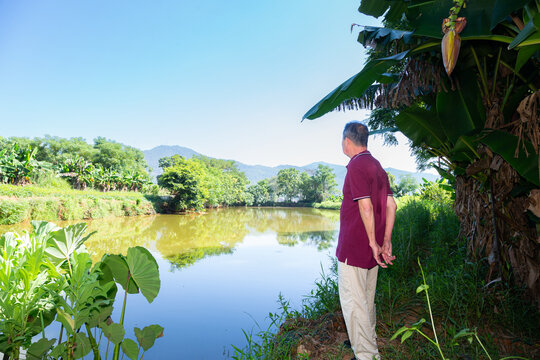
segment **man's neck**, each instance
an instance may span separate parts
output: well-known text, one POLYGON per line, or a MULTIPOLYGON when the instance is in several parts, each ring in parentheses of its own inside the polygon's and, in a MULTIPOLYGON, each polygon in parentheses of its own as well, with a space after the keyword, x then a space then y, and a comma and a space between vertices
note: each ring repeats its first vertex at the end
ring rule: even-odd
POLYGON ((355 146, 351 148, 351 151, 349 155, 349 158, 352 158, 358 154, 367 150, 367 147, 359 146, 355 146))

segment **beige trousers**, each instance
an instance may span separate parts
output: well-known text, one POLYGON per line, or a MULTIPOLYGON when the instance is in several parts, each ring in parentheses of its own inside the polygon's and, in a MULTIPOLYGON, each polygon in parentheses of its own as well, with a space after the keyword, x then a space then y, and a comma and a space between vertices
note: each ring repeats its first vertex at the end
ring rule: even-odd
POLYGON ((348 334, 355 357, 359 360, 367 360, 380 359, 377 346, 375 328, 376 322, 374 301, 378 270, 378 266, 371 269, 365 269, 348 265, 346 263, 338 262, 338 277, 339 293, 342 310, 348 334))

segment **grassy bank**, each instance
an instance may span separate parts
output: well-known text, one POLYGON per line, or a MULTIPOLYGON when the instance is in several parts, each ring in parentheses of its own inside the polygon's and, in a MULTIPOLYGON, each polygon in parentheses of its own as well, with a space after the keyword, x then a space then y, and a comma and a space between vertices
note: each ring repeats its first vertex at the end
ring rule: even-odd
POLYGON ((5 184, 0 184, 0 225, 13 224, 34 219, 47 220, 75 220, 101 218, 111 216, 127 216, 153 214, 160 211, 161 198, 157 196, 147 195, 137 192, 122 192, 118 191, 104 192, 92 190, 75 190, 68 187, 45 187, 33 185, 23 186, 17 186, 5 184))
MULTIPOLYGON (((417 294, 416 290, 423 282, 417 260, 421 260, 429 290, 430 301, 439 342, 446 359, 488 359, 483 349, 476 340, 470 343, 464 338, 454 341, 454 336, 465 328, 477 331, 479 338, 493 360, 512 355, 530 359, 538 358, 540 338, 540 316, 534 307, 522 300, 523 289, 511 287, 501 282, 486 284, 484 280, 487 269, 486 260, 475 263, 467 261, 466 241, 458 238, 459 224, 450 206, 412 198, 400 200, 393 237, 393 247, 397 258, 394 266, 380 271, 376 298, 378 344, 383 359, 441 359, 440 352, 426 339, 416 332, 403 342, 389 338, 404 325, 410 327, 420 319, 428 320, 418 328, 432 338, 431 322, 424 292, 417 294)), ((342 345, 347 337, 340 310, 335 270, 316 283, 316 287, 306 299, 302 309, 292 311, 281 298, 282 313, 270 315, 274 326, 255 334, 246 334, 248 347, 236 350, 234 359, 350 359, 353 352, 342 345)))

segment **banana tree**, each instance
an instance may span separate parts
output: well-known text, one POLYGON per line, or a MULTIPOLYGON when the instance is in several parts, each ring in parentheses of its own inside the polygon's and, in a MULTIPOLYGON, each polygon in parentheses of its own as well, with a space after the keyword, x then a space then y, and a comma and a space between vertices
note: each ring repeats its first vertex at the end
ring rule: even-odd
POLYGON ((540 279, 537 240, 538 218, 527 208, 534 207, 533 197, 540 186, 538 152, 540 141, 540 123, 538 115, 540 76, 540 0, 497 1, 493 0, 457 1, 391 0, 362 0, 358 11, 376 17, 384 16, 385 28, 365 27, 359 32, 358 42, 372 49, 370 59, 361 71, 336 88, 304 114, 304 119, 315 119, 331 111, 364 108, 390 109, 396 114, 393 124, 410 139, 416 149, 430 155, 438 171, 451 180, 456 189, 455 209, 462 223, 462 232, 468 239, 471 256, 479 258, 486 256, 490 264, 490 280, 500 276, 510 280, 510 273, 505 270, 511 268, 518 283, 526 285, 534 299, 540 304, 540 279), (501 261, 510 266, 500 266, 501 261), (400 29, 391 29, 392 24, 400 29))

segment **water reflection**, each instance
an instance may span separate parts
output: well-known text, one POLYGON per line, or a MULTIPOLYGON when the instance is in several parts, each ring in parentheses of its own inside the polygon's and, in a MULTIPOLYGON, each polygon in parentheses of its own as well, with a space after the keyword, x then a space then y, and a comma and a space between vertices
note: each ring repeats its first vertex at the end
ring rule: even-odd
MULTIPOLYGON (((145 357, 149 359, 200 359, 205 360, 230 359, 231 344, 242 347, 246 341, 242 329, 255 331, 272 326, 267 313, 278 311, 277 299, 279 294, 290 300, 292 308, 300 308, 303 297, 311 291, 322 269, 329 269, 330 255, 334 253, 340 212, 311 209, 273 208, 233 208, 210 211, 201 215, 164 215, 101 219, 88 221, 89 231, 98 231, 86 242, 95 262, 105 253, 126 253, 127 248, 138 245, 148 248, 155 256, 160 268, 161 290, 154 302, 150 304, 141 296, 129 296, 125 326, 128 337, 135 338, 131 329, 157 323, 165 328, 165 336, 158 341, 145 357)), ((0 233, 31 228, 28 223, 12 227, 0 227, 0 233)), ((119 319, 121 306, 113 314, 113 319, 119 319)), ((120 294, 116 302, 120 305, 123 300, 120 294)), ((62 227, 70 222, 58 222, 62 227)))
MULTIPOLYGON (((207 257, 233 253, 236 245, 242 242, 248 234, 273 232, 277 234, 277 243, 287 246, 294 246, 300 243, 315 247, 319 250, 325 250, 332 246, 332 241, 336 236, 336 226, 338 219, 335 211, 328 211, 312 209, 268 208, 231 208, 212 210, 202 214, 141 216, 135 217, 107 218, 86 221, 90 231, 97 231, 86 243, 94 261, 100 260, 104 254, 125 254, 130 246, 143 246, 159 253, 172 264, 172 269, 183 269, 207 257)), ((29 223, 9 226, 0 226, 0 232, 26 230, 30 229, 29 223)), ((56 223, 62 227, 73 222, 65 221, 56 223)))

